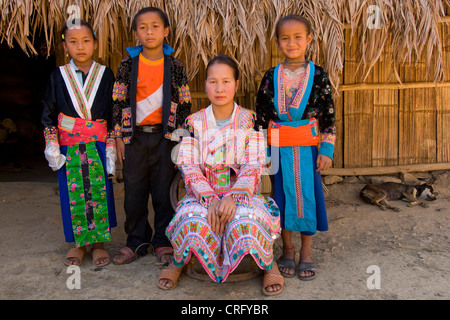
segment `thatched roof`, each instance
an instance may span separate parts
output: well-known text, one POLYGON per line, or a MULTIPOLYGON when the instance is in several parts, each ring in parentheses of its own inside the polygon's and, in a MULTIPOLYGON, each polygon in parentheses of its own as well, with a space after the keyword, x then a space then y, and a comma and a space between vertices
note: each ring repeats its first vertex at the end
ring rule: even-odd
POLYGON ((28 54, 37 54, 31 39, 43 28, 49 48, 57 42, 55 38, 64 22, 69 16, 67 9, 72 4, 79 5, 81 17, 90 21, 99 37, 99 56, 103 57, 109 54, 117 54, 116 46, 121 23, 125 30, 130 30, 132 17, 140 8, 151 5, 160 7, 167 13, 171 22, 170 44, 176 49, 174 55, 184 61, 190 80, 196 75, 201 64, 206 64, 210 58, 220 52, 234 56, 240 64, 244 89, 254 89, 254 78, 267 68, 268 50, 273 38, 273 28, 277 20, 286 14, 295 13, 303 15, 311 21, 315 40, 311 48, 310 58, 328 71, 333 84, 337 87, 343 66, 345 30, 349 28, 352 34, 351 41, 358 49, 360 55, 359 70, 363 81, 388 44, 393 54, 393 72, 400 82, 397 70, 398 66, 420 60, 424 51, 429 68, 430 78, 434 81, 443 81, 445 77, 442 60, 442 46, 438 26, 445 18, 445 10, 450 8, 450 0, 325 0, 321 1, 261 0, 257 1, 251 0, 113 0, 109 1, 91 0, 26 0, 8 1, 0 0, 0 20, 1 42, 6 41, 10 47, 16 42, 28 54), (373 28, 373 19, 378 12, 382 16, 378 28, 373 28))

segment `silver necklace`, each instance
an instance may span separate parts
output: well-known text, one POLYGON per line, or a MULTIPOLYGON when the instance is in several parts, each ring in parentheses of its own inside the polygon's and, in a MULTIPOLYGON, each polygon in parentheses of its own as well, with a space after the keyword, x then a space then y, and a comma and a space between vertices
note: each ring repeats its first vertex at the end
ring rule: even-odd
POLYGON ((282 70, 284 71, 284 72, 288 78, 293 79, 297 78, 302 74, 305 72, 306 68, 303 66, 300 67, 296 69, 297 70, 292 71, 286 68, 282 70))
POLYGON ((299 66, 294 70, 293 71, 287 68, 283 68, 285 73, 288 78, 293 79, 297 78, 298 77, 303 73, 305 72, 306 68, 306 64, 307 60, 302 60, 304 61, 296 62, 292 62, 284 61, 284 64, 287 66, 294 67, 299 66))

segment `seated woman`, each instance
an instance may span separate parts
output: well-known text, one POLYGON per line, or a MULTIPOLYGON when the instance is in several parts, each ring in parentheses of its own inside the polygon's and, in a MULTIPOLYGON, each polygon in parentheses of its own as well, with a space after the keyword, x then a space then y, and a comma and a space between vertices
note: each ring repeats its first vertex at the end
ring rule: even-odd
POLYGON ((238 69, 236 63, 226 55, 219 55, 210 61, 207 67, 206 91, 212 105, 189 116, 185 123, 185 128, 188 133, 184 136, 179 149, 177 164, 182 172, 187 193, 178 205, 176 212, 166 231, 174 250, 174 261, 162 272, 158 280, 158 286, 163 289, 173 289, 176 285, 183 267, 194 253, 210 277, 216 282, 224 282, 228 276, 238 265, 245 255, 250 254, 261 269, 265 270, 262 290, 265 295, 275 295, 281 292, 284 283, 273 257, 273 243, 280 230, 279 210, 273 200, 266 200, 259 192, 265 152, 263 135, 253 129, 255 116, 253 111, 240 107, 233 101, 238 85, 238 69))

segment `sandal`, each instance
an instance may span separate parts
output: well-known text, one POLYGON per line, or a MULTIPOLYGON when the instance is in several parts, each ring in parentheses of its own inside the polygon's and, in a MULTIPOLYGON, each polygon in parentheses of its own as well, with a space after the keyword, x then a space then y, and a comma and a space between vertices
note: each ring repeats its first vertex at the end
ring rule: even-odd
MULTIPOLYGON (((159 247, 154 249, 154 253, 159 263, 163 263, 161 259, 163 256, 168 255, 172 258, 174 252, 172 247, 159 247)), ((169 265, 170 262, 164 263, 165 266, 169 265)))
POLYGON ((275 272, 270 273, 270 270, 279 270, 277 269, 273 269, 277 266, 275 264, 272 268, 272 269, 268 270, 264 273, 263 280, 262 291, 264 295, 269 296, 274 296, 279 294, 282 292, 284 285, 284 278, 279 272, 275 273, 275 272), (280 290, 276 291, 267 291, 267 287, 271 286, 277 284, 281 285, 281 286, 280 290))
POLYGON ((295 271, 296 269, 295 260, 293 259, 280 258, 277 262, 279 266, 280 274, 284 276, 284 277, 291 278, 295 277, 295 271), (287 268, 292 269, 294 270, 294 274, 291 274, 281 271, 280 267, 281 268, 287 268))
POLYGON ((70 265, 79 266, 81 263, 83 258, 86 251, 86 247, 84 245, 83 247, 75 248, 71 248, 68 252, 64 261, 64 264, 67 266, 72 266, 70 265), (78 259, 78 263, 69 263, 67 260, 70 259, 78 259))
POLYGON ((164 269, 163 269, 158 279, 157 283, 158 287, 164 290, 170 290, 174 289, 177 285, 180 276, 182 271, 182 268, 176 269, 166 268, 164 269), (160 284, 159 281, 163 279, 166 279, 172 281, 173 285, 172 287, 167 287, 165 286, 160 284))
POLYGON ((113 263, 117 265, 127 264, 137 259, 137 254, 130 249, 130 248, 126 246, 122 248, 117 251, 120 253, 115 256, 116 257, 120 255, 124 256, 127 258, 122 262, 118 262, 115 260, 113 260, 113 263))
POLYGON ((297 274, 299 279, 305 281, 313 280, 315 278, 316 274, 316 269, 313 262, 300 262, 299 261, 297 274), (309 271, 314 273, 313 275, 309 276, 300 276, 301 273, 305 271, 309 271))
MULTIPOLYGON (((284 277, 291 278, 295 277, 296 268, 295 259, 282 258, 280 257, 277 262, 278 264, 278 268, 280 272, 284 277), (281 271, 281 269, 279 268, 288 268, 294 270, 294 272, 295 273, 291 274, 281 271)), ((288 251, 289 250, 294 250, 294 247, 290 247, 292 248, 285 248, 284 250, 288 251)))
POLYGON ((102 249, 97 248, 92 250, 92 264, 97 267, 101 267, 106 265, 110 263, 110 257, 107 251, 103 249, 102 249), (96 262, 103 259, 107 257, 107 261, 106 262, 97 264, 96 262))

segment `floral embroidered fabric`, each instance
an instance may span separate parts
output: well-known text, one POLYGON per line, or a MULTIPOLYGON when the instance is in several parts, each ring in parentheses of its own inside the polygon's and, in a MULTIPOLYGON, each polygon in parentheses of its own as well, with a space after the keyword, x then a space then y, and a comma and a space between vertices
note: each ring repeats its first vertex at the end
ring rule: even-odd
POLYGON ((210 277, 217 282, 223 282, 247 253, 251 255, 261 269, 271 269, 273 261, 273 243, 280 228, 278 206, 270 199, 266 200, 259 192, 264 155, 264 140, 262 135, 252 129, 254 124, 254 113, 236 105, 230 122, 221 128, 208 116, 211 106, 188 117, 185 128, 191 135, 183 138, 178 155, 178 164, 182 172, 186 187, 187 194, 179 203, 174 217, 165 232, 174 247, 174 263, 179 266, 186 264, 194 253, 210 277), (237 208, 234 218, 228 223, 223 234, 214 233, 207 221, 207 207, 213 198, 219 199, 230 194, 236 202, 237 208))
POLYGON ((72 225, 75 242, 77 247, 98 242, 110 241, 111 237, 108 219, 108 217, 105 178, 104 169, 96 148, 95 142, 85 143, 68 147, 66 163, 66 169, 72 225))

